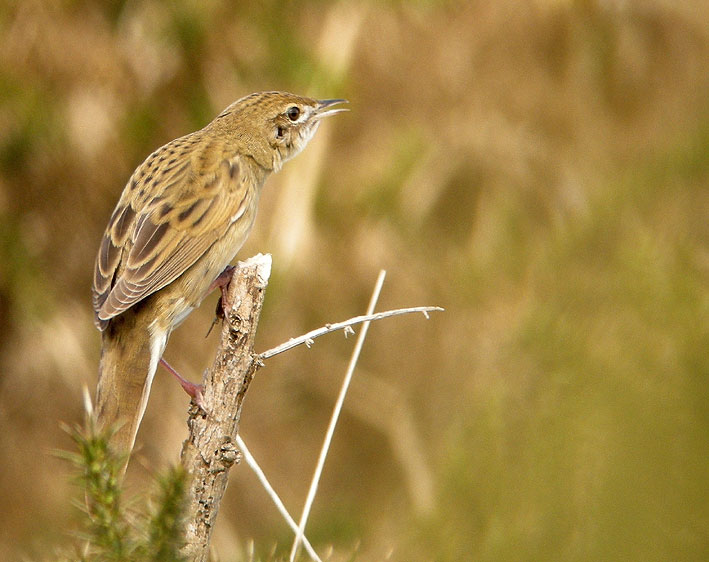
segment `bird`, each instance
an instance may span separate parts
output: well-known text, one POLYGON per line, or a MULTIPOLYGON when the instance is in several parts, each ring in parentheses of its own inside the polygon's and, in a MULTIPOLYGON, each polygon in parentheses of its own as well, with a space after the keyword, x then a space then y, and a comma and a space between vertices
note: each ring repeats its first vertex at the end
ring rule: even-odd
POLYGON ((318 100, 285 92, 270 91, 250 94, 232 103, 204 128, 174 140, 155 150, 131 175, 110 218, 102 238, 95 263, 92 290, 94 322, 102 337, 95 410, 98 430, 107 430, 111 452, 124 460, 120 476, 124 475, 147 404, 152 382, 171 332, 200 304, 221 272, 229 265, 249 235, 254 222, 262 188, 268 176, 305 148, 324 118, 348 109, 334 106, 348 102, 343 99, 318 100))

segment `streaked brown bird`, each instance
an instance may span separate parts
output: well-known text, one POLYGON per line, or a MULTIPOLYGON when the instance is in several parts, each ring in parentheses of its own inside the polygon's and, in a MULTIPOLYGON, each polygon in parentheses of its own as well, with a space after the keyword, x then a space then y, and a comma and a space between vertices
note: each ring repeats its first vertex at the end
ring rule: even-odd
POLYGON ((233 103, 204 128, 168 143, 151 154, 131 176, 110 219, 102 240, 95 266, 92 294, 96 325, 102 333, 102 348, 96 402, 98 426, 118 428, 109 442, 114 452, 127 457, 134 445, 136 434, 146 408, 152 381, 170 334, 204 298, 213 282, 235 256, 252 228, 262 187, 269 174, 278 171, 284 162, 298 154, 313 136, 323 118, 346 109, 332 107, 346 100, 317 100, 281 92, 254 93, 233 103))

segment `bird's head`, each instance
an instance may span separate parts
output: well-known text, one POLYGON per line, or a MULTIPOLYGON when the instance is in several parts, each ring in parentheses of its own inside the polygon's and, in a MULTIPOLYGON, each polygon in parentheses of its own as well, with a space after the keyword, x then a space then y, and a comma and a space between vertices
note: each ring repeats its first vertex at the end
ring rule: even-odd
POLYGON ((323 118, 347 110, 346 108, 333 108, 336 104, 347 103, 344 99, 317 100, 284 92, 261 92, 244 97, 227 107, 210 125, 224 130, 225 134, 233 136, 240 151, 254 158, 259 165, 270 171, 278 171, 284 162, 297 155, 307 144, 314 134, 323 118))

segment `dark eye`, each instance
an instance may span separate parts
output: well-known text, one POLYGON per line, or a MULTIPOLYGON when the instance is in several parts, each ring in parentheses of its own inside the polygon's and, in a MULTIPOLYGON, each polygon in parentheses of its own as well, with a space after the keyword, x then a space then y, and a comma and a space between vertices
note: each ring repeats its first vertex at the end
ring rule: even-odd
POLYGON ((284 137, 285 133, 285 128, 281 126, 278 126, 277 129, 277 133, 276 138, 280 139, 284 137))
POLYGON ((300 115, 300 109, 296 106, 292 106, 287 110, 286 114, 291 121, 296 121, 300 115))

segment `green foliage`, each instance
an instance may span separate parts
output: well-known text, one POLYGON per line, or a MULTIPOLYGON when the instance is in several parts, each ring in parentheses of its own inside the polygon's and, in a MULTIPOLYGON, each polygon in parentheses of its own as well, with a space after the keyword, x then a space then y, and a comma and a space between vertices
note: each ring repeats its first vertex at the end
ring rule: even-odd
POLYGON ((183 543, 184 527, 184 513, 185 479, 184 470, 179 466, 175 466, 167 474, 158 477, 158 483, 159 491, 157 495, 156 508, 153 514, 148 520, 148 540, 144 546, 142 559, 154 561, 178 561, 184 559, 179 553, 183 543))
POLYGON ((69 432, 78 449, 77 453, 64 455, 72 461, 79 473, 78 480, 85 493, 83 531, 78 538, 82 543, 80 559, 87 562, 109 561, 164 562, 185 560, 179 551, 184 542, 185 490, 185 476, 181 467, 172 468, 166 474, 157 476, 157 491, 154 495, 153 507, 144 512, 136 513, 125 507, 119 477, 123 460, 112 453, 108 445, 110 434, 96 432, 91 422, 87 428, 75 428, 69 432))

